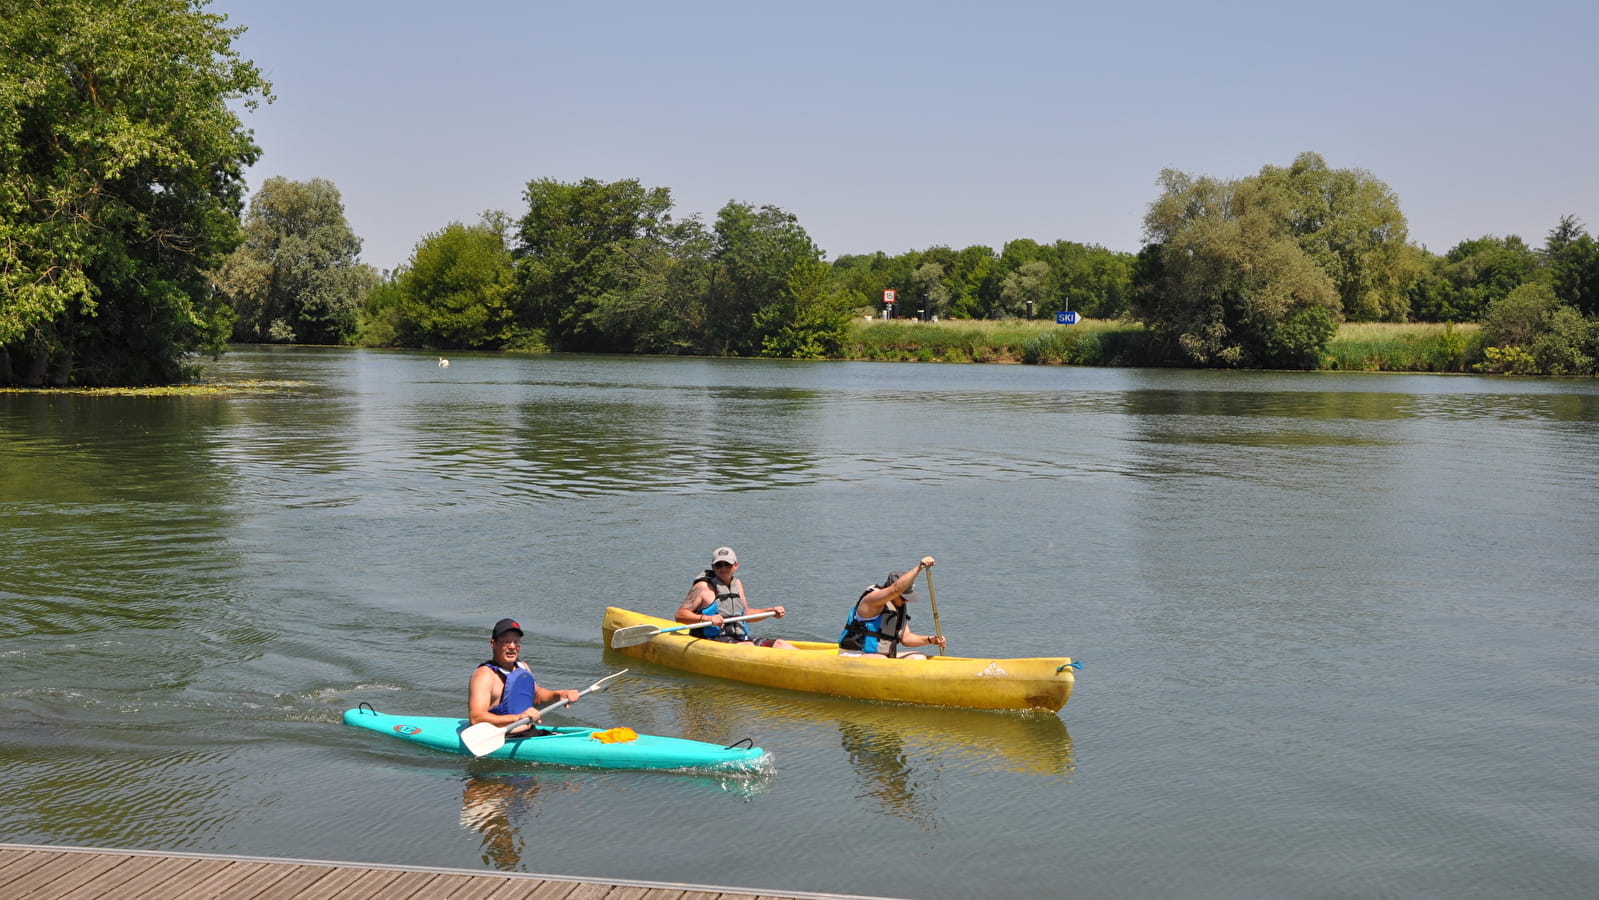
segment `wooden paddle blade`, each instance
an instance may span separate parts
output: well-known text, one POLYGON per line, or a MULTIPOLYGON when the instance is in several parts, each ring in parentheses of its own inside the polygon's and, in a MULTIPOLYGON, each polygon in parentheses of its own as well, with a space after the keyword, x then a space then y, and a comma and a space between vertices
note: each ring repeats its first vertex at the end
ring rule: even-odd
POLYGON ((611 634, 611 648, 616 649, 638 645, 646 642, 663 631, 657 626, 642 624, 618 629, 611 634))
POLYGON ((462 743, 474 757, 480 757, 493 752, 504 745, 507 729, 486 722, 470 726, 459 733, 462 743))

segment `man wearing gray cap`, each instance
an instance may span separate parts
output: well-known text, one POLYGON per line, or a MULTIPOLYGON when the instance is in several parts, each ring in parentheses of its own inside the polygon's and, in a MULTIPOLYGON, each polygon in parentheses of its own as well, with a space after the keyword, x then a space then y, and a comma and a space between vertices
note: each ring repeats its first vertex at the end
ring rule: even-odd
POLYGON ((909 616, 906 603, 916 599, 913 582, 923 568, 931 568, 936 561, 929 555, 918 562, 916 567, 906 572, 891 572, 882 583, 868 586, 855 604, 839 640, 841 655, 867 655, 874 654, 903 659, 926 659, 925 654, 906 649, 931 645, 944 646, 946 640, 941 636, 922 635, 911 631, 908 626, 909 616))
POLYGON ((786 613, 783 606, 751 608, 742 582, 735 574, 739 565, 733 548, 724 546, 713 551, 712 566, 696 578, 674 617, 677 622, 685 624, 705 623, 705 627, 692 629, 693 636, 731 643, 752 643, 758 646, 794 650, 792 643, 776 638, 754 639, 743 622, 726 622, 728 618, 769 613, 780 619, 786 613))

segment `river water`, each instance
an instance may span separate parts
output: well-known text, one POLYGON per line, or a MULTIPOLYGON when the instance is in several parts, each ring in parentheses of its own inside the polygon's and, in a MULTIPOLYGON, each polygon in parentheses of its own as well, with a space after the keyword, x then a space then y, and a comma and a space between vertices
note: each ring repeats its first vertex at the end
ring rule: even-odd
POLYGON ((236 350, 207 370, 228 392, 166 397, 0 395, 0 840, 395 863, 922 898, 1579 897, 1599 880, 1599 382, 1494 378, 545 356, 459 356, 447 369, 416 353, 301 348, 236 350), (736 547, 753 600, 791 611, 760 633, 832 640, 860 587, 931 553, 942 628, 960 656, 1072 656, 1082 661, 1074 697, 1059 715, 937 710, 818 698, 687 675, 606 652, 598 631, 607 604, 668 614, 718 544, 736 547), (560 770, 439 755, 342 726, 342 711, 363 701, 389 712, 464 714, 466 682, 498 617, 519 617, 541 682, 578 688, 631 664, 627 678, 550 720, 756 744, 772 751, 771 769, 745 776, 560 770))

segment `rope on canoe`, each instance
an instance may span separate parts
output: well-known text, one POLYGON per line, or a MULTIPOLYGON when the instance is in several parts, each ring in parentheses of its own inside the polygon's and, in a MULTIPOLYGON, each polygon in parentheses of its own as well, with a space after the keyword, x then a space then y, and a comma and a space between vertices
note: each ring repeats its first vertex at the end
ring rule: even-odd
POLYGON ((1056 670, 1057 674, 1058 674, 1068 668, 1080 670, 1082 666, 1080 661, 1074 660, 1059 666, 1056 670))

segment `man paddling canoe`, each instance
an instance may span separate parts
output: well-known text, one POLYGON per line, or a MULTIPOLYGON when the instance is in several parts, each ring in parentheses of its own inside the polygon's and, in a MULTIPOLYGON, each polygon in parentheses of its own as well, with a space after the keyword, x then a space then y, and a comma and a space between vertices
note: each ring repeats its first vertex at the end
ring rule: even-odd
POLYGON ((472 676, 469 686, 469 718, 472 725, 484 723, 504 727, 524 718, 531 719, 530 724, 507 733, 512 737, 524 736, 532 731, 541 719, 538 706, 564 700, 568 706, 577 700, 580 692, 576 690, 551 690, 537 684, 527 663, 518 658, 523 632, 516 620, 505 618, 496 623, 491 634, 492 659, 479 664, 472 676))
POLYGON ((770 613, 779 619, 785 615, 785 608, 781 605, 765 608, 750 608, 742 581, 735 574, 739 566, 736 555, 732 548, 723 546, 713 551, 712 566, 696 578, 674 617, 677 622, 684 624, 704 623, 705 627, 690 630, 694 636, 730 643, 752 643, 757 646, 784 649, 795 649, 791 643, 777 638, 754 639, 743 622, 727 622, 731 618, 770 613))
POLYGON ((882 583, 869 585, 863 592, 852 609, 839 640, 840 655, 876 654, 900 659, 926 659, 925 654, 908 649, 933 645, 944 647, 944 637, 918 634, 908 629, 909 614, 905 604, 915 599, 914 582, 920 571, 935 564, 934 557, 928 556, 921 559, 914 569, 904 572, 891 572, 882 583))

